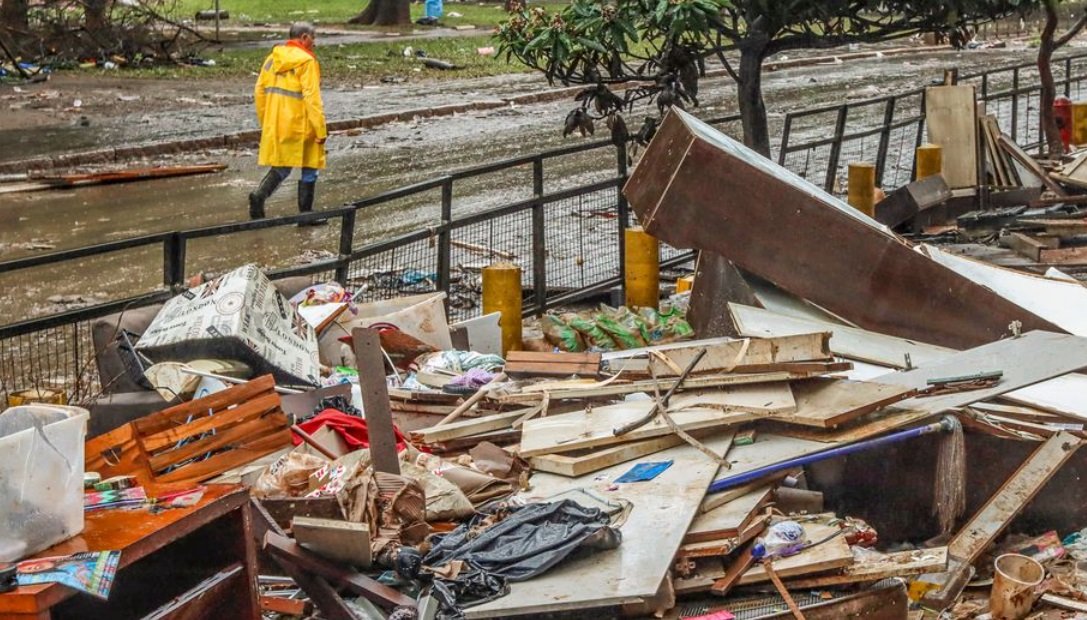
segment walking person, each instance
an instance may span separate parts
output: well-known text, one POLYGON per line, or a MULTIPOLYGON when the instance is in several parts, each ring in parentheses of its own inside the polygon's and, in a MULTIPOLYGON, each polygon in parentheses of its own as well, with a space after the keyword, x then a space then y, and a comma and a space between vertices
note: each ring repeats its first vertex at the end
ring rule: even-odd
POLYGON ((326 166, 325 144, 327 132, 320 90, 320 67, 314 51, 315 28, 309 23, 301 22, 291 25, 288 42, 275 46, 262 65, 254 93, 257 116, 262 129, 258 165, 270 167, 256 191, 249 194, 249 214, 251 219, 265 218, 265 202, 290 174, 293 168, 301 168, 301 179, 298 184, 298 206, 301 214, 313 211, 318 171, 326 166))

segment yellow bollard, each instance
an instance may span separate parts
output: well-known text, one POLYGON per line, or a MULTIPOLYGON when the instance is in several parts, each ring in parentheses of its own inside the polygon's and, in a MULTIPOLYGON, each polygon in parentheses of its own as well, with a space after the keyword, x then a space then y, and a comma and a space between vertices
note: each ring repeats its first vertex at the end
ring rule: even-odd
POLYGON ((1071 104, 1072 112, 1072 133, 1071 140, 1072 144, 1078 145, 1087 144, 1087 102, 1074 102, 1071 104))
POLYGON ((625 300, 627 307, 647 307, 658 308, 660 299, 659 246, 658 240, 647 233, 640 227, 633 227, 625 230, 625 300))
POLYGON ((482 269, 482 314, 500 312, 500 327, 502 335, 502 352, 504 356, 509 350, 522 350, 522 292, 520 267, 510 263, 496 263, 482 269))
POLYGON ((693 274, 688 276, 684 276, 677 278, 675 291, 677 293, 681 293, 689 291, 693 288, 693 282, 694 278, 693 274))
POLYGON ((848 203, 855 208, 870 217, 874 217, 875 193, 875 165, 868 163, 859 163, 849 164, 848 171, 848 203))
POLYGON ((920 180, 930 176, 942 174, 942 146, 935 144, 924 144, 917 148, 916 153, 916 179, 920 180))

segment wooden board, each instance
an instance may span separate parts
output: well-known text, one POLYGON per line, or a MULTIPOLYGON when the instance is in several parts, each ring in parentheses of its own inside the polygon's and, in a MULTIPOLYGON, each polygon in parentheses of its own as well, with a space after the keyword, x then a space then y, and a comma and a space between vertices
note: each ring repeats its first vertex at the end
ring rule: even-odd
POLYGON ((698 352, 705 348, 706 354, 694 369, 693 373, 730 372, 750 372, 749 368, 765 369, 772 365, 792 362, 825 361, 830 359, 829 335, 822 333, 811 333, 786 336, 781 338, 755 339, 718 339, 680 343, 605 354, 604 358, 612 372, 623 372, 648 375, 650 365, 658 378, 676 376, 688 366, 698 352), (655 356, 661 356, 670 360, 670 364, 655 356), (655 355, 646 356, 651 350, 655 355))
POLYGON ((773 416, 776 421, 825 428, 831 428, 860 417, 888 405, 903 400, 916 393, 914 388, 879 383, 874 381, 852 381, 841 379, 820 379, 793 382, 793 391, 797 406, 795 412, 773 416))
POLYGON ((371 538, 368 526, 364 523, 357 523, 348 521, 307 517, 294 517, 291 522, 292 535, 301 546, 327 559, 367 569, 371 563, 371 538))
POLYGON ((529 412, 533 408, 528 408, 477 418, 460 420, 436 427, 420 429, 411 433, 412 440, 430 444, 443 442, 453 439, 472 436, 511 427, 514 421, 529 412))
POLYGON ((943 150, 943 176, 951 189, 977 186, 978 175, 977 147, 978 143, 978 127, 974 86, 964 85, 928 87, 925 92, 925 121, 927 130, 928 142, 940 145, 943 150))
POLYGON ((1078 264, 1087 263, 1087 247, 1083 246, 1060 249, 1042 249, 1036 262, 1051 264, 1078 264))
POLYGON ((919 389, 925 388, 929 379, 958 376, 997 370, 1003 371, 1003 377, 996 385, 988 388, 928 397, 916 397, 900 402, 898 406, 905 409, 938 413, 990 398, 1086 367, 1087 363, 1087 339, 1063 334, 1035 331, 1018 337, 999 341, 955 354, 938 363, 904 372, 895 372, 876 378, 877 382, 919 389))
MULTIPOLYGON (((840 535, 805 550, 793 556, 779 559, 773 562, 774 569, 782 579, 818 573, 852 565, 855 561, 852 552, 843 535, 840 535)), ((813 544, 824 539, 840 529, 836 526, 807 522, 802 522, 807 541, 813 544)), ((769 581, 769 577, 761 564, 756 564, 743 574, 739 581, 739 586, 769 581)))
MULTIPOLYGON (((694 516, 707 486, 717 472, 717 465, 696 449, 684 444, 653 456, 653 460, 673 460, 673 465, 651 481, 619 485, 618 490, 607 490, 613 480, 627 471, 630 464, 622 464, 575 480, 540 472, 532 476, 530 497, 554 501, 556 494, 584 503, 592 500, 576 489, 584 488, 610 501, 627 500, 634 506, 622 528, 623 542, 617 549, 571 558, 544 574, 531 580, 511 584, 511 594, 490 602, 463 610, 468 618, 505 618, 526 614, 547 614, 631 603, 654 596, 672 565, 673 556, 694 516)), ((721 456, 729 452, 731 434, 704 440, 708 447, 721 456)))
POLYGON ((817 576, 807 576, 790 580, 785 584, 791 589, 815 589, 833 586, 878 581, 886 578, 903 577, 943 570, 948 564, 948 547, 937 547, 935 548, 888 553, 875 560, 859 561, 834 573, 817 576))
POLYGON ((550 454, 531 457, 529 461, 533 470, 571 477, 579 477, 583 475, 658 452, 684 443, 683 439, 675 435, 665 435, 660 437, 594 450, 590 449, 586 454, 550 454))
POLYGON ((1001 134, 998 139, 1001 147, 1018 163, 1025 168, 1042 182, 1046 188, 1053 192, 1058 196, 1067 196, 1067 192, 1051 179, 1044 169, 1037 163, 1038 162, 1006 135, 1001 134))
POLYGON ((937 344, 965 348, 999 339, 1013 320, 1021 321, 1025 329, 1058 329, 1055 325, 927 258, 884 227, 845 203, 681 110, 671 110, 623 190, 646 231, 671 246, 720 253, 741 268, 860 327, 907 338, 922 338, 937 344))
POLYGON ((505 373, 512 377, 543 376, 553 376, 566 377, 574 375, 595 376, 600 372, 601 353, 554 353, 523 351, 509 351, 506 357, 505 373))
MULTIPOLYGON (((518 393, 497 396, 498 402, 515 402, 538 401, 546 391, 551 400, 562 400, 596 398, 625 395, 636 393, 652 393, 654 385, 663 393, 669 390, 675 383, 676 379, 662 379, 655 382, 651 380, 624 382, 617 381, 611 382, 604 381, 587 383, 580 380, 557 382, 553 381, 525 386, 518 393)), ((811 376, 818 376, 819 373, 795 373, 784 371, 777 371, 768 373, 712 375, 689 377, 684 381, 681 389, 690 390, 782 382, 797 378, 807 378, 811 376)))
MULTIPOLYGON (((835 354, 852 359, 863 360, 885 366, 902 368, 906 354, 915 366, 922 367, 943 361, 956 351, 952 349, 820 321, 788 317, 761 309, 730 304, 730 311, 741 333, 750 336, 781 334, 795 332, 804 333, 820 329, 832 332, 831 346, 835 354)), ((1067 374, 1006 393, 1001 398, 1021 404, 1057 413, 1079 420, 1087 420, 1087 404, 1081 396, 1087 392, 1087 376, 1080 374, 1067 374)))
MULTIPOLYGON (((587 448, 606 446, 671 434, 671 428, 658 416, 639 428, 620 436, 614 436, 613 430, 642 417, 655 407, 653 401, 632 401, 526 421, 522 429, 521 455, 527 457, 544 454, 562 453, 587 448)), ((724 427, 795 409, 795 403, 787 383, 742 386, 709 392, 682 393, 674 396, 669 405, 670 416, 679 427, 687 431, 724 427)))
POLYGON ((967 564, 973 563, 989 546, 993 541, 1026 506, 1045 484, 1082 444, 1082 440, 1066 432, 1062 432, 1055 435, 1038 447, 1035 451, 953 538, 948 545, 950 556, 967 564))
POLYGON ((717 540, 736 537, 758 514, 763 507, 771 501, 773 493, 772 487, 765 486, 710 511, 699 514, 692 523, 683 539, 684 544, 717 540))
POLYGON ((1043 250, 1049 249, 1051 246, 1041 240, 1020 232, 1012 232, 1005 238, 1008 247, 1020 255, 1033 262, 1042 262, 1043 250))

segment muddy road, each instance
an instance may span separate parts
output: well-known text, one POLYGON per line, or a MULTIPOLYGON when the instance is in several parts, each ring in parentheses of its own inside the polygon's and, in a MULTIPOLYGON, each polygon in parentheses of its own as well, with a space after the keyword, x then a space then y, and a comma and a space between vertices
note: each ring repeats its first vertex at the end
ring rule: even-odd
MULTIPOLYGON (((231 167, 221 174, 81 189, 0 196, 0 260, 164 231, 209 226, 246 218, 246 195, 260 178, 253 152, 220 151, 185 157, 225 162, 231 167)), ((437 177, 450 171, 572 143, 583 138, 561 138, 561 120, 573 103, 566 100, 388 125, 354 135, 335 135, 328 141, 329 165, 318 186, 318 208, 330 208, 385 190, 437 177)), ((763 81, 776 141, 785 112, 854 99, 864 99, 918 87, 940 78, 943 68, 956 66, 966 73, 1029 59, 1029 50, 1003 49, 932 53, 818 65, 769 73, 763 81)), ((44 267, 0 276, 6 294, 0 304, 1 324, 79 304, 119 298, 153 289, 161 279, 161 249, 155 246, 86 259, 63 269, 44 267)), ((303 255, 336 250, 340 232, 337 224, 320 228, 281 228, 189 243, 188 272, 219 271, 251 260, 267 266, 291 265, 303 255)), ((521 91, 545 86, 534 76, 517 76, 453 85, 403 85, 402 96, 381 100, 374 94, 342 87, 325 95, 333 119, 397 109, 487 98, 487 94, 510 89, 510 80, 521 91)), ((440 194, 437 190, 359 213, 356 240, 373 241, 424 227, 438 221, 440 194)), ((463 215, 530 196, 532 170, 527 166, 456 183, 453 215, 463 215)), ((188 121, 162 111, 163 139, 184 136, 197 123, 235 132, 252 124, 246 84, 221 92, 223 99, 188 121)), ((615 161, 609 150, 547 160, 545 188, 548 192, 614 175, 615 161)), ((702 83, 700 117, 724 116, 735 111, 733 83, 725 79, 713 79, 702 83)), ((268 203, 270 216, 295 212, 294 177, 268 203)), ((97 123, 98 139, 114 145, 127 136, 119 119, 97 123)), ((6 142, 19 132, 9 128, 0 136, 6 142)), ((805 131, 817 136, 823 130, 813 127, 805 131)))

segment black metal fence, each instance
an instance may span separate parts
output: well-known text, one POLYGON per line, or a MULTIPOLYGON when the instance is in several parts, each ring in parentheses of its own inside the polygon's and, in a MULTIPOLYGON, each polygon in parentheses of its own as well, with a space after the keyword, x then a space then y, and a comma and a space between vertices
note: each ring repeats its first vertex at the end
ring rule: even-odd
MULTIPOLYGON (((4 277, 46 269, 54 276, 76 274, 91 260, 154 261, 161 256, 161 275, 133 296, 131 280, 91 306, 0 324, 0 408, 10 393, 34 387, 63 388, 74 403, 85 400, 98 390, 89 329, 95 319, 124 310, 163 302, 184 287, 187 277, 199 271, 209 244, 295 227, 300 222, 326 218, 339 227, 338 243, 323 257, 309 264, 268 269, 272 278, 311 274, 316 280, 337 279, 367 301, 438 290, 449 293, 449 312, 454 320, 479 314, 480 267, 497 260, 515 262, 522 270, 526 314, 538 313, 622 284, 624 247, 622 232, 631 219, 620 190, 627 175, 627 152, 606 141, 595 141, 473 167, 318 213, 160 233, 0 262, 0 287, 4 277), (520 197, 474 213, 460 207, 472 197, 457 197, 461 188, 501 174, 503 181, 523 177, 523 187, 508 193, 520 197), (384 237, 360 233, 361 218, 395 219, 404 200, 426 203, 421 225, 411 232, 384 237), (589 153, 597 165, 588 177, 573 183, 563 175, 566 161, 589 153)), ((787 113, 776 157, 780 164, 834 193, 841 193, 848 162, 874 161, 879 183, 888 190, 912 180, 915 147, 924 142, 924 88, 888 96, 787 113)), ((1003 129, 1028 149, 1039 145, 1038 116, 1039 87, 1036 70, 1030 63, 959 77, 959 82, 977 85, 979 97, 998 118, 1003 129)), ((1079 97, 1087 84, 1086 53, 1065 58, 1055 64, 1057 83, 1068 96, 1079 97)), ((692 253, 663 246, 662 259, 669 267, 689 261, 692 253)), ((738 137, 737 116, 709 120, 725 132, 738 137)), ((260 242, 252 244, 252 262, 261 263, 260 242)))

